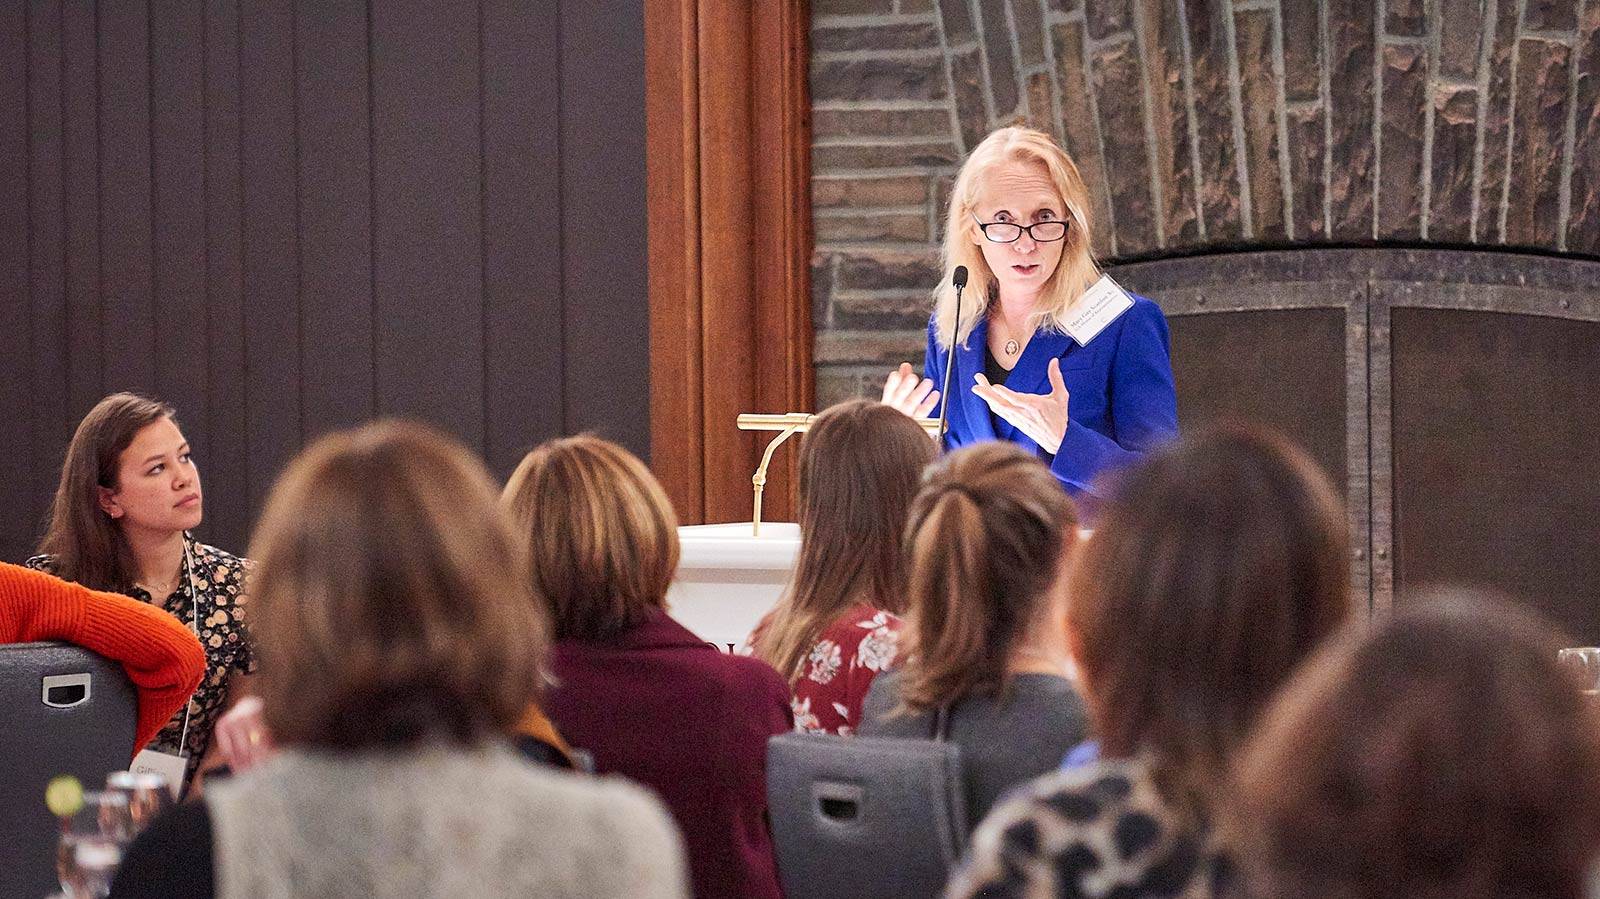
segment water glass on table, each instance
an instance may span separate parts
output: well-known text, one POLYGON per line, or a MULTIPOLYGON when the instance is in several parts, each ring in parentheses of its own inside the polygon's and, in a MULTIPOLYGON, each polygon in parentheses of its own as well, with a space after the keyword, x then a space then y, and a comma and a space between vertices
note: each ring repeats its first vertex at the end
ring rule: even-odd
POLYGON ((127 797, 119 791, 84 793, 82 807, 74 814, 60 818, 62 830, 57 853, 58 880, 65 894, 72 899, 99 899, 108 895, 112 878, 121 860, 123 849, 134 835, 134 826, 127 797))
POLYGON ((140 833, 157 817, 174 803, 168 782, 162 774, 148 772, 116 771, 107 775, 106 789, 127 796, 134 836, 140 833))
POLYGON ((1584 694, 1591 697, 1600 697, 1600 647, 1578 647, 1562 649, 1558 652, 1558 662, 1565 668, 1573 672, 1584 694))

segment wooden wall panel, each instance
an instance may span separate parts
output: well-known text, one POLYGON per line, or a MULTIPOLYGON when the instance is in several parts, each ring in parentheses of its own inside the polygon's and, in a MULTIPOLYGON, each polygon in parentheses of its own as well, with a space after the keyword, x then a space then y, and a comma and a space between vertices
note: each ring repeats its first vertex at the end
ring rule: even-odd
POLYGON ((370 108, 366 10, 363 6, 296 0, 297 189, 301 230, 300 295, 303 418, 312 431, 304 436, 362 421, 374 414, 372 178, 368 115, 370 108))
POLYGON ((206 0, 204 15, 205 92, 203 113, 205 133, 204 177, 206 257, 206 403, 202 415, 186 412, 185 421, 203 416, 209 439, 197 449, 207 492, 205 531, 229 547, 240 548, 250 525, 248 494, 248 409, 245 376, 244 286, 243 275, 243 196, 241 147, 239 10, 235 0, 206 0))
MULTIPOLYGON (((204 410, 208 386, 206 358, 207 329, 205 195, 195 187, 204 183, 204 21, 201 0, 177 0, 150 6, 150 95, 163 100, 151 105, 151 168, 155 338, 155 392, 181 410, 204 410)), ((182 422, 191 446, 202 447, 209 444, 210 428, 205 415, 189 415, 182 422)))
POLYGON ((155 357, 158 352, 154 314, 153 273, 149 57, 147 5, 143 0, 99 4, 96 34, 99 66, 98 91, 100 275, 104 333, 101 348, 107 381, 143 391, 155 391, 155 357))
POLYGON ((301 445, 299 273, 299 207, 296 186, 296 103, 294 73, 294 8, 280 0, 241 0, 239 7, 240 147, 241 153, 244 358, 247 456, 245 485, 249 508, 259 508, 275 477, 301 445))
POLYGON ((705 521, 704 416, 700 398, 703 369, 699 224, 699 140, 697 0, 653 0, 647 5, 646 60, 647 83, 646 116, 652 151, 647 158, 648 172, 650 339, 650 411, 653 468, 684 521, 705 521))
POLYGON ((372 5, 374 274, 376 285, 376 317, 387 324, 375 343, 378 411, 415 414, 442 424, 474 444, 481 444, 483 428, 481 289, 481 250, 477 8, 474 2, 413 0, 372 5))
POLYGON ((285 462, 314 435, 382 413, 426 419, 456 434, 503 475, 537 442, 582 428, 597 427, 648 458, 649 335, 645 284, 643 0, 585 4, 564 0, 326 4, 303 0, 191 0, 82 3, 28 0, 0 9, 0 299, 0 407, 15 424, 0 435, 0 559, 19 560, 35 547, 69 434, 88 407, 115 389, 143 389, 177 404, 209 494, 201 537, 243 551, 253 515, 285 462))
POLYGON ((563 358, 561 264, 563 240, 559 167, 544 163, 560 156, 560 133, 545 123, 558 121, 561 109, 560 83, 526 61, 555 59, 559 51, 556 9, 513 0, 485 0, 482 10, 482 74, 484 286, 484 390, 498 408, 485 422, 485 453, 493 470, 509 473, 531 445, 532 437, 563 432, 563 391, 565 363, 563 358))
POLYGON ((63 83, 64 62, 61 3, 53 0, 27 7, 28 187, 27 265, 29 270, 28 298, 30 354, 31 446, 27 459, 31 493, 26 509, 32 514, 46 508, 55 486, 53 480, 33 477, 32 472, 47 470, 59 462, 53 448, 65 445, 73 427, 67 416, 69 374, 60 357, 67 340, 66 200, 63 83))
POLYGON ((66 217, 66 296, 68 324, 66 366, 68 374, 70 410, 90 409, 103 393, 102 319, 101 312, 100 202, 99 187, 97 9, 85 3, 64 2, 62 7, 64 178, 66 217))
MULTIPOLYGON (((686 522, 747 520, 751 504, 751 477, 766 441, 735 429, 739 412, 812 411, 810 292, 809 104, 806 79, 808 4, 765 0, 649 0, 646 68, 649 75, 650 188, 652 381, 651 410, 654 465, 686 522)), ((774 461, 766 491, 766 518, 777 521, 793 516, 795 449, 789 446, 774 461)))
MULTIPOLYGON (((11 413, 5 427, 0 427, 0 508, 10 511, 31 507, 28 476, 31 436, 29 306, 26 302, 0 302, 0 405, 11 413)), ((28 158, 28 60, 25 10, 14 4, 0 11, 0 157, 20 162, 28 158)), ((0 260, 0 299, 27 296, 29 288, 28 235, 30 221, 28 168, 25 164, 0 168, 0 244, 23 248, 0 260)))
POLYGON ((597 364, 568 365, 562 379, 567 424, 574 429, 593 430, 625 444, 636 445, 649 441, 648 386, 650 366, 648 353, 617 352, 616 335, 649 333, 646 258, 637 246, 619 238, 646 232, 645 155, 646 131, 608 128, 615 108, 642 109, 644 102, 643 19, 619 18, 608 4, 563 4, 560 19, 560 77, 563 89, 559 129, 564 165, 561 169, 563 338, 573 359, 590 360, 597 364), (598 60, 613 71, 605 78, 594 77, 598 60), (600 143, 587 136, 612 131, 610 140, 600 143))

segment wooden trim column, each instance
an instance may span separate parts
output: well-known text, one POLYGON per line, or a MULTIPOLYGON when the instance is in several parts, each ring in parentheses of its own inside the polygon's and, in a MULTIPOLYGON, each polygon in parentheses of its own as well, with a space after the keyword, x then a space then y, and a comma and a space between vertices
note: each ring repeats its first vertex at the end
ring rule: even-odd
MULTIPOLYGON (((811 359, 809 260, 811 249, 807 7, 791 0, 645 0, 646 31, 652 464, 685 523, 744 520, 750 516, 751 481, 765 439, 735 429, 739 412, 811 411, 814 393, 811 359)), ((786 446, 769 471, 765 519, 792 519, 796 453, 786 446)))

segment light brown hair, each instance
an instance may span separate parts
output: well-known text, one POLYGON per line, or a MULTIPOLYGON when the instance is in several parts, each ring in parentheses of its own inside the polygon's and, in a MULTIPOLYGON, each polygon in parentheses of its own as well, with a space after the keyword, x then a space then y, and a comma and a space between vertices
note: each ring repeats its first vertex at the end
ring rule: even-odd
POLYGON ((973 695, 999 695, 1009 686, 1008 667, 1014 653, 1054 600, 1050 592, 1059 579, 1062 556, 1076 539, 1077 515, 1073 504, 1049 469, 1034 455, 1008 442, 983 442, 951 453, 929 469, 925 485, 913 503, 907 534, 909 577, 909 656, 899 691, 905 709, 923 711, 973 695))
POLYGON ((602 640, 641 624, 653 611, 664 608, 666 594, 676 570, 679 554, 676 518, 664 491, 642 462, 622 447, 589 434, 549 441, 529 453, 514 472, 503 491, 503 502, 530 555, 532 594, 550 611, 556 639, 602 640))
POLYGON ((1149 756, 1158 787, 1179 812, 1205 817, 1222 782, 1229 759, 1273 694, 1314 647, 1345 620, 1349 606, 1347 539, 1342 507, 1326 477, 1301 450, 1264 428, 1224 425, 1193 435, 1153 457, 1117 484, 1076 564, 1070 587, 1069 632, 1094 727, 1107 757, 1149 756))
POLYGON ((483 465, 455 440, 421 424, 385 421, 323 437, 293 461, 271 492, 253 541, 252 620, 261 664, 259 684, 267 725, 281 742, 349 751, 370 747, 400 747, 436 738, 465 743, 509 732, 540 694, 547 628, 539 608, 528 597, 526 561, 498 506, 494 487, 483 465))
POLYGON ((917 492, 924 468, 935 459, 937 449, 927 433, 903 413, 880 403, 856 399, 830 407, 818 417, 804 439, 799 472, 801 542, 793 578, 754 645, 754 654, 794 681, 803 656, 829 623, 858 603, 899 614, 905 609, 906 574, 903 536, 911 503, 917 492))
POLYGON ((117 490, 121 456, 142 429, 163 419, 175 419, 175 410, 167 404, 130 393, 115 393, 99 401, 81 420, 67 448, 49 522, 37 552, 51 556, 51 570, 56 576, 94 589, 124 592, 131 588, 138 572, 131 550, 116 520, 107 515, 99 503, 99 488, 117 490))
POLYGON ((1233 798, 1226 807, 1224 841, 1246 884, 1238 895, 1332 899, 1581 899, 1600 843, 1600 714, 1555 656, 1565 640, 1538 616, 1511 603, 1457 591, 1410 604, 1372 631, 1352 626, 1292 680, 1241 754, 1233 798))

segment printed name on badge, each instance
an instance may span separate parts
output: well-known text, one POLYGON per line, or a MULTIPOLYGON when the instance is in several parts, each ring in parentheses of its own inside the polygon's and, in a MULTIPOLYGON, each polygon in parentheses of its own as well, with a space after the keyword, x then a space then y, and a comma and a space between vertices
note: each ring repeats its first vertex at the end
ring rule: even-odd
POLYGON ((129 770, 137 774, 149 773, 162 775, 166 780, 174 800, 178 798, 183 784, 187 761, 185 757, 149 749, 145 749, 138 753, 130 766, 129 770))
POLYGON ((1081 346, 1085 345, 1134 304, 1132 298, 1108 276, 1104 275, 1086 291, 1077 304, 1078 309, 1065 327, 1068 335, 1081 346))

